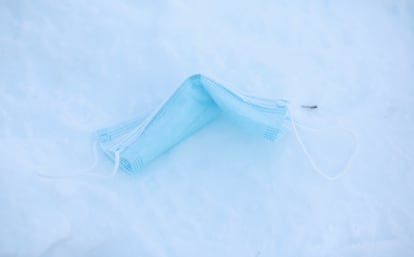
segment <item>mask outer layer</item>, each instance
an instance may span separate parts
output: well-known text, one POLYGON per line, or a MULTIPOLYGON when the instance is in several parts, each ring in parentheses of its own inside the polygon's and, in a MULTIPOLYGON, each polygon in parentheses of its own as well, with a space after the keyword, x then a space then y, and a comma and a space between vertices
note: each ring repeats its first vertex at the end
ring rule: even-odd
POLYGON ((202 75, 193 75, 183 82, 179 88, 157 109, 145 118, 137 119, 121 123, 113 127, 99 130, 96 134, 99 145, 110 158, 114 160, 116 151, 120 153, 120 167, 128 171, 137 171, 146 164, 158 157, 202 128, 222 115, 233 121, 239 126, 272 141, 276 140, 288 127, 289 121, 287 108, 288 102, 282 99, 274 100, 266 99, 244 95, 221 85, 202 75))

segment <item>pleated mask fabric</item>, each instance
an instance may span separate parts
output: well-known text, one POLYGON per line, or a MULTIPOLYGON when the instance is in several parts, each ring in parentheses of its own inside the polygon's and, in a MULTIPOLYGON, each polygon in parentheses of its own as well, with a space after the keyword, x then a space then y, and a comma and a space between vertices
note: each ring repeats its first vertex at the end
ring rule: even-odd
POLYGON ((244 95, 225 87, 202 75, 193 75, 183 82, 177 90, 158 108, 145 118, 133 120, 121 123, 113 127, 99 130, 96 134, 98 142, 102 150, 114 161, 119 158, 120 167, 127 171, 137 171, 141 168, 216 119, 221 115, 229 119, 239 126, 268 140, 274 141, 289 128, 288 101, 282 99, 272 100, 244 95))

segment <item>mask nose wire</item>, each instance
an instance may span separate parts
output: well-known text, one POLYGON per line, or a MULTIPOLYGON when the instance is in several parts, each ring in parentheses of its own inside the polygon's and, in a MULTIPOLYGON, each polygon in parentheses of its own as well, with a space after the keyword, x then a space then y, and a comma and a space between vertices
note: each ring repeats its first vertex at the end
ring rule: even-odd
POLYGON ((102 178, 112 178, 118 173, 120 164, 120 154, 121 150, 119 149, 114 152, 114 165, 113 169, 111 173, 107 175, 100 174, 96 172, 93 172, 96 168, 98 164, 98 156, 97 152, 98 146, 98 142, 93 143, 93 152, 94 160, 92 164, 88 168, 78 169, 75 171, 68 174, 57 175, 53 174, 45 173, 41 171, 37 168, 35 169, 35 173, 39 176, 43 178, 51 179, 55 179, 74 178, 82 176, 92 176, 102 178))
POLYGON ((300 134, 297 127, 300 127, 307 130, 320 131, 327 130, 320 128, 313 128, 302 125, 298 123, 291 109, 292 104, 289 102, 287 108, 291 125, 296 139, 300 146, 303 152, 311 165, 314 171, 326 179, 332 181, 337 179, 345 175, 349 171, 349 167, 352 162, 355 155, 357 151, 358 145, 358 141, 356 136, 354 132, 342 126, 339 126, 338 129, 344 131, 350 135, 351 135, 353 143, 353 150, 346 163, 342 169, 334 176, 330 175, 318 166, 304 143, 300 134))

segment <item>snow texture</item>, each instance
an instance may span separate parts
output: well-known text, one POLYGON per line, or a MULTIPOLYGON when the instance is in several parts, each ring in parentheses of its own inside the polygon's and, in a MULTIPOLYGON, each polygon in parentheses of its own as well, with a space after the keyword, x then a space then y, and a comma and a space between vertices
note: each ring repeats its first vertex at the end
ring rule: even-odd
MULTIPOLYGON (((121 0, 61 1, 0 0, 0 256, 122 256, 207 256, 269 257, 306 256, 414 256, 414 2, 409 0, 357 1, 227 1, 211 0, 200 1, 178 0, 143 1, 121 0), (357 151, 347 173, 337 180, 329 181, 315 173, 292 132, 273 144, 242 130, 223 119, 210 125, 137 173, 129 174, 122 172, 109 179, 88 176, 60 179, 48 179, 38 176, 38 172, 57 175, 68 174, 89 166, 93 161, 93 133, 98 129, 148 113, 174 91, 186 77, 196 73, 202 73, 221 83, 259 97, 288 99, 297 104, 318 104, 317 110, 297 110, 296 118, 311 127, 324 128, 320 131, 299 130, 303 139, 318 164, 327 170, 339 170, 350 152, 345 146, 349 140, 336 129, 338 124, 353 131, 358 140, 357 151)), ((109 174, 114 164, 98 151, 98 163, 92 172, 109 174)))

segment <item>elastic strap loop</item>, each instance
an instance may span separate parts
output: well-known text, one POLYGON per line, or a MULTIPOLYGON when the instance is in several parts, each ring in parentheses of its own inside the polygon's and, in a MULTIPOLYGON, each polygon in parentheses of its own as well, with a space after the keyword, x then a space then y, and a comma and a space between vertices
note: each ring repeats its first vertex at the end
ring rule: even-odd
POLYGON ((357 139, 354 132, 342 126, 338 128, 346 132, 351 135, 353 142, 354 147, 352 152, 344 167, 340 171, 337 175, 333 176, 328 175, 327 173, 318 166, 304 143, 300 134, 298 131, 297 127, 301 127, 308 130, 318 131, 322 131, 324 129, 319 129, 307 127, 302 125, 296 121, 292 111, 291 112, 290 106, 287 107, 290 118, 292 128, 297 141, 301 147, 305 155, 315 172, 316 172, 323 177, 328 180, 332 181, 337 179, 345 175, 348 171, 350 165, 357 150, 357 139))
POLYGON ((45 173, 42 172, 37 169, 35 169, 36 174, 41 177, 51 179, 56 179, 73 178, 81 176, 92 176, 102 178, 111 178, 115 176, 118 172, 120 164, 120 150, 115 151, 114 156, 115 158, 114 167, 111 173, 107 175, 100 174, 92 171, 96 169, 98 162, 98 153, 97 155, 98 142, 95 142, 93 148, 94 160, 91 166, 87 168, 81 169, 69 174, 58 175, 45 173))

